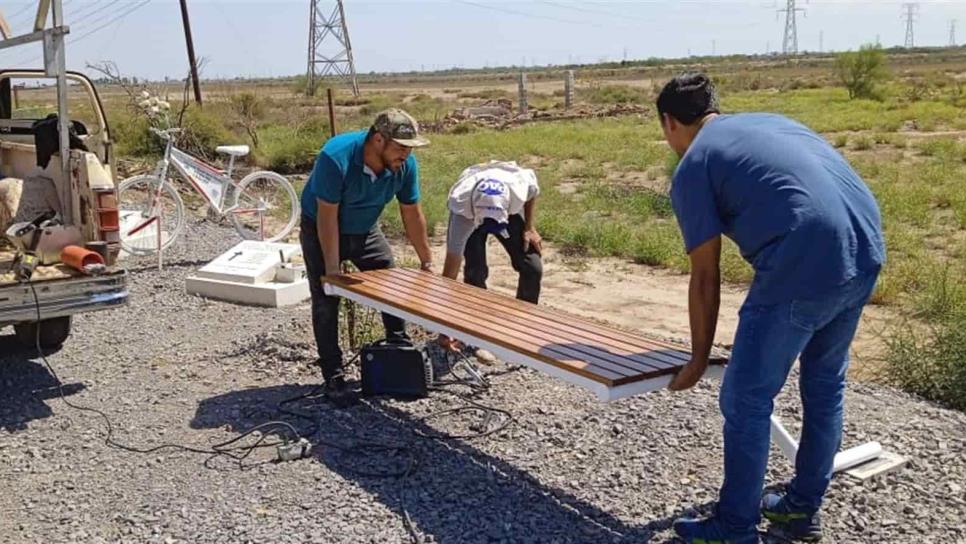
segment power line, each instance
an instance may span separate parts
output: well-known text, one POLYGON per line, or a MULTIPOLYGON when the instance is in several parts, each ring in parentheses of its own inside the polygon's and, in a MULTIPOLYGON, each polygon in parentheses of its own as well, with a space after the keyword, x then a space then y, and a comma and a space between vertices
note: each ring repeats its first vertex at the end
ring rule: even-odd
POLYGON ((583 21, 579 21, 548 16, 519 11, 512 9, 493 6, 465 0, 454 0, 458 3, 499 12, 537 19, 549 20, 562 23, 586 26, 593 26, 603 28, 599 25, 583 21))
POLYGON ((24 13, 30 10, 31 7, 35 7, 35 4, 27 3, 24 8, 9 16, 8 19, 12 25, 12 21, 17 18, 24 13))
POLYGON ((624 14, 602 10, 589 9, 585 7, 580 7, 550 0, 540 0, 540 3, 552 6, 554 6, 580 12, 603 15, 620 18, 625 20, 630 19, 641 20, 645 20, 645 19, 624 14))
POLYGON ((16 27, 30 23, 32 24, 37 12, 30 13, 30 8, 37 6, 28 4, 25 9, 21 10, 7 18, 8 22, 12 27, 16 27))
POLYGON ((71 21, 65 21, 72 25, 78 25, 82 22, 90 19, 90 18, 103 12, 122 1, 123 0, 114 0, 104 5, 94 4, 100 6, 100 9, 96 9, 85 14, 71 21))
POLYGON ((78 42, 104 28, 124 18, 141 8, 150 3, 153 0, 143 0, 143 1, 124 12, 118 15, 112 19, 80 36, 70 42, 72 44, 78 42))
MULTIPOLYGON (((150 3, 153 0, 142 0, 141 2, 120 13, 113 18, 77 37, 69 41, 67 45, 72 45, 115 23, 120 21, 139 9, 150 3)), ((17 61, 13 64, 27 64, 32 63, 43 58, 43 54, 26 60, 17 61)))
POLYGON ((100 11, 101 8, 103 8, 103 3, 99 1, 92 1, 78 8, 77 9, 76 13, 73 12, 70 14, 72 18, 68 20, 72 24, 81 18, 83 13, 85 17, 86 15, 92 12, 100 11))

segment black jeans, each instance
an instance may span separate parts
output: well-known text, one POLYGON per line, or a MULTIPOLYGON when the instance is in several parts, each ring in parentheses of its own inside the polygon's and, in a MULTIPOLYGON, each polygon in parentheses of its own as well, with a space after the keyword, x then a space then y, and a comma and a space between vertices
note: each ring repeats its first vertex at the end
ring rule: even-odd
MULTIPOLYGON (((312 302, 312 323, 323 377, 327 380, 341 373, 343 369, 342 351, 339 345, 338 331, 340 298, 325 295, 320 278, 325 274, 325 259, 317 231, 316 221, 302 215, 300 230, 300 241, 306 266, 312 302)), ((391 248, 377 225, 365 235, 341 234, 339 242, 340 262, 349 260, 361 271, 391 268, 394 264, 391 248)), ((387 340, 407 340, 404 320, 384 313, 382 317, 387 340)))
MULTIPOLYGON (((531 246, 524 252, 523 237, 525 225, 524 218, 520 215, 511 215, 509 218, 508 239, 495 235, 510 256, 512 268, 519 274, 516 298, 536 304, 539 298, 542 276, 542 262, 540 254, 531 246)), ((489 271, 487 263, 486 246, 489 233, 480 226, 470 237, 464 251, 465 264, 464 269, 464 282, 485 289, 489 271)))

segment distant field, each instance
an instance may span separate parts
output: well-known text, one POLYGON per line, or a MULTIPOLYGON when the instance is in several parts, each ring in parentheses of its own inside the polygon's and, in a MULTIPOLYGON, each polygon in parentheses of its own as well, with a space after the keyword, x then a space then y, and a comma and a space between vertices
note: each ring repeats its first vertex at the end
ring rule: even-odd
MULTIPOLYGON (((850 100, 833 75, 833 55, 815 56, 792 61, 770 58, 695 59, 688 62, 654 63, 646 62, 575 68, 577 81, 576 108, 589 114, 621 103, 651 108, 658 88, 669 76, 687 69, 705 69, 717 80, 725 111, 769 111, 787 114, 820 132, 848 158, 874 191, 883 210, 889 259, 874 301, 897 306, 918 322, 942 326, 951 315, 966 316, 966 124, 966 48, 889 54, 892 77, 882 101, 850 100)), ((515 160, 536 169, 542 186, 538 224, 545 237, 572 256, 615 256, 685 272, 688 264, 667 196, 668 177, 676 163, 662 138, 654 113, 533 123, 501 131, 477 123, 444 121, 457 109, 502 100, 516 108, 516 70, 361 76, 362 97, 352 97, 343 85, 336 88, 337 130, 364 129, 378 110, 399 105, 413 113, 431 132, 432 145, 417 152, 422 168, 424 203, 430 223, 439 228, 445 220, 445 198, 450 185, 465 166, 490 159, 515 160)), ((306 174, 329 131, 324 92, 315 97, 303 96, 300 80, 205 82, 206 106, 187 108, 182 124, 189 130, 184 144, 209 157, 215 145, 234 141, 253 144, 255 164, 291 174, 306 174)), ((99 86, 121 157, 149 159, 161 148, 147 133, 147 122, 132 106, 124 87, 106 84, 99 86)), ((564 114, 562 69, 528 69, 530 109, 557 115, 564 114)), ((35 115, 52 108, 53 94, 49 89, 21 91, 22 114, 35 115)), ((724 257, 724 276, 731 282, 747 282, 752 273, 730 244, 724 257)), ((180 109, 182 83, 148 84, 180 109)), ((399 233, 397 213, 384 215, 387 229, 399 233)), ((929 347, 902 339, 907 353, 929 347)), ((90 110, 75 108, 82 120, 90 110)))

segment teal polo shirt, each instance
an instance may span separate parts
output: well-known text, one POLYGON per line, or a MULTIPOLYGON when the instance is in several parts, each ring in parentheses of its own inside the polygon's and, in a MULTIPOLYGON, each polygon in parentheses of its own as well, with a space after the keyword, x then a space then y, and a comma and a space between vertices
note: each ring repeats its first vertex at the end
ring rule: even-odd
POLYGON ((397 174, 387 168, 380 175, 376 175, 364 165, 363 150, 368 130, 338 134, 326 142, 318 155, 311 175, 302 192, 301 199, 302 214, 313 220, 317 219, 317 200, 340 205, 338 215, 340 234, 365 234, 375 226, 385 206, 395 197, 401 204, 416 204, 420 198, 418 165, 414 155, 410 155, 397 174))

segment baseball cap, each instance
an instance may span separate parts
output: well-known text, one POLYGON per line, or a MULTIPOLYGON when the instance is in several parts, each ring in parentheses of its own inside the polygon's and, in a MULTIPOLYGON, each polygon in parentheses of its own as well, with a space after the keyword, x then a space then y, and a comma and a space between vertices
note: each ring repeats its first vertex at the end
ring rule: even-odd
POLYGON ((418 123, 409 113, 397 108, 391 108, 381 112, 377 115, 373 124, 373 128, 385 136, 390 138, 399 144, 408 147, 421 147, 429 144, 429 140, 419 135, 419 130, 418 123))
POLYGON ((510 192, 505 182, 497 179, 488 178, 477 183, 472 196, 472 202, 475 216, 479 224, 482 224, 487 231, 505 238, 509 236, 506 230, 509 224, 509 216, 510 192))

